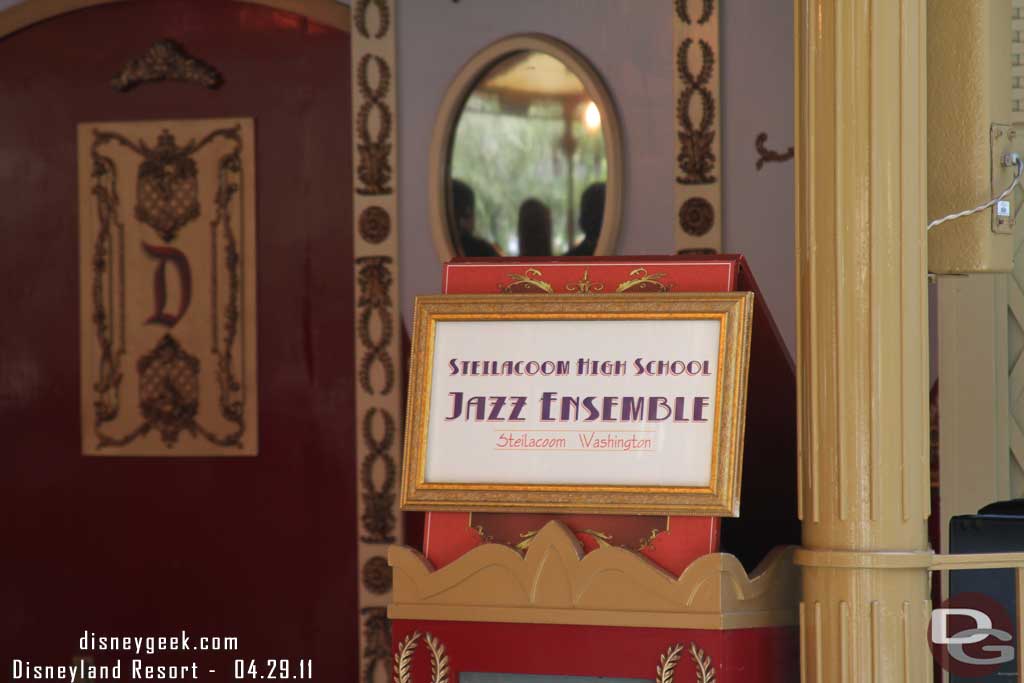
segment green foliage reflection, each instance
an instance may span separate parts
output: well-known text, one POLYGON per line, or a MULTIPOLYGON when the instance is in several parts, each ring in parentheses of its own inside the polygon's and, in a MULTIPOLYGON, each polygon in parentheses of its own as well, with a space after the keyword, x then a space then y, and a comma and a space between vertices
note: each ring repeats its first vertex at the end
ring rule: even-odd
POLYGON ((475 231, 478 236, 493 243, 507 256, 518 255, 517 221, 520 203, 531 197, 539 199, 550 208, 552 223, 552 254, 562 254, 583 238, 578 223, 580 194, 591 183, 606 181, 607 161, 601 127, 590 130, 582 123, 583 102, 573 103, 567 117, 561 100, 535 100, 522 111, 503 109, 497 97, 476 93, 469 97, 457 124, 450 160, 451 177, 466 182, 475 193, 476 204, 475 231), (572 157, 572 195, 570 199, 570 166, 566 148, 575 147, 572 157), (566 142, 566 123, 570 124, 571 136, 566 142))

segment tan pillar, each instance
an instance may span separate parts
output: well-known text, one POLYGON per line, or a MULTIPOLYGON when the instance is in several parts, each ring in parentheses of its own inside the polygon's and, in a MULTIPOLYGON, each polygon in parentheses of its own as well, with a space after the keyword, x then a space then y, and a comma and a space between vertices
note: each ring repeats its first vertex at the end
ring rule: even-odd
POLYGON ((925 635, 929 615, 927 517, 929 513, 928 468, 926 245, 926 153, 925 0, 795 0, 796 42, 798 377, 801 512, 804 546, 797 556, 804 571, 801 623, 802 681, 817 683, 931 681, 931 662, 925 635))

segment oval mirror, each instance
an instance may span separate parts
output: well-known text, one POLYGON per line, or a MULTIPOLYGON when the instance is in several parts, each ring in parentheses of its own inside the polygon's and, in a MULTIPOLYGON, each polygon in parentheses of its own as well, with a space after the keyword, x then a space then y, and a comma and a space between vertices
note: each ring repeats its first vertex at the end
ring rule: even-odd
POLYGON ((581 57, 559 41, 539 36, 518 36, 500 41, 473 57, 455 80, 442 107, 432 151, 432 206, 435 240, 443 260, 455 256, 588 256, 612 253, 619 226, 622 181, 620 136, 617 119, 610 96, 594 70, 581 57))

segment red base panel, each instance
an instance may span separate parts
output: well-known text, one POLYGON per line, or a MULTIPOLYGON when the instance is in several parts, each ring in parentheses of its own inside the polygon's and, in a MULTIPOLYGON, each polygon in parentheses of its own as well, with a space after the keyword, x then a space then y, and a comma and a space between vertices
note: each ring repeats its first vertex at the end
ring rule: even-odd
POLYGON ((716 683, 791 683, 798 680, 798 644, 796 627, 774 627, 731 630, 707 630, 439 621, 393 620, 393 655, 397 656, 405 639, 415 633, 421 634, 412 659, 412 683, 431 683, 431 655, 424 636, 429 633, 444 647, 450 668, 450 682, 459 683, 461 674, 472 672, 625 678, 655 680, 661 657, 677 644, 683 645, 676 668, 675 682, 683 683, 699 680, 689 646, 694 643, 709 659, 716 683))

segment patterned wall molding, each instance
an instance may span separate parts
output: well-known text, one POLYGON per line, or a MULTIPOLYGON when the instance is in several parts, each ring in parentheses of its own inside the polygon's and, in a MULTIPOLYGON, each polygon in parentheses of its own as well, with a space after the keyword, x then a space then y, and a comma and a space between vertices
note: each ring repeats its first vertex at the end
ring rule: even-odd
POLYGON ((722 248, 721 209, 721 122, 719 100, 719 0, 676 0, 673 4, 673 36, 676 59, 674 85, 676 136, 675 197, 676 214, 674 232, 677 251, 691 253, 719 252, 722 248))
POLYGON ((385 611, 392 594, 392 577, 386 558, 388 546, 403 538, 396 486, 400 458, 402 414, 401 325, 398 304, 398 246, 396 178, 397 158, 395 54, 395 0, 354 0, 352 4, 352 77, 354 193, 353 197, 355 308, 355 365, 357 372, 355 407, 359 429, 356 444, 357 507, 360 628, 361 683, 386 683, 390 674, 390 627, 385 611))

